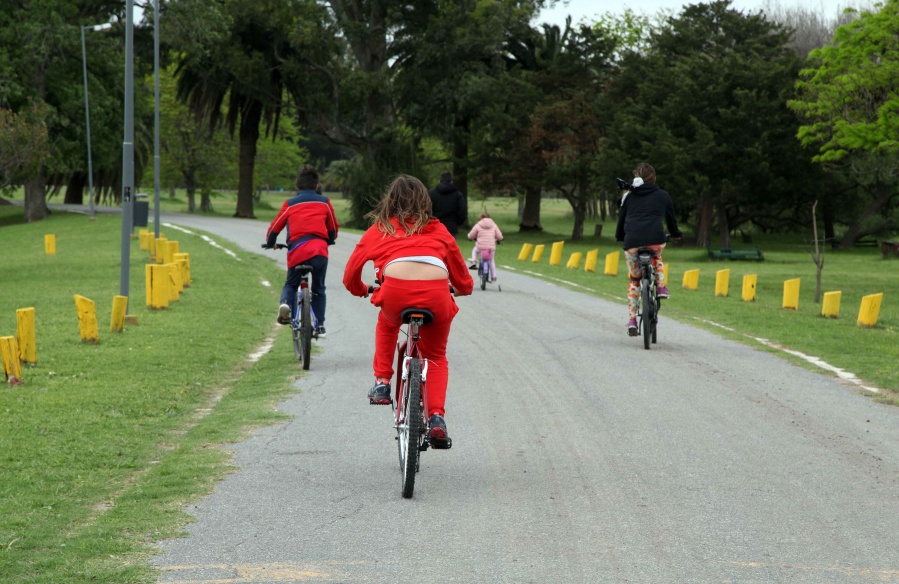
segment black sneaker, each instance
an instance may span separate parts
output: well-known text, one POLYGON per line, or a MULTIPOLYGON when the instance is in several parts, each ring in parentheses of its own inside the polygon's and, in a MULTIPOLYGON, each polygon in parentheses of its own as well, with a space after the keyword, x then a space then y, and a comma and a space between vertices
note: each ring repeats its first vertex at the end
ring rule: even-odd
POLYGON ((317 338, 325 338, 326 336, 326 330, 324 326, 320 325, 314 329, 314 336, 317 338))
POLYGON ((477 269, 477 265, 473 263, 474 264, 469 265, 468 269, 471 270, 475 270, 477 269))
POLYGON ((286 303, 282 303, 279 308, 279 314, 278 312, 277 322, 282 325, 287 325, 291 324, 290 306, 286 303))
POLYGON ((391 395, 391 389, 389 383, 376 382, 368 392, 368 396, 370 401, 370 405, 388 405, 392 403, 391 395))
POLYGON ((453 441, 449 438, 445 421, 443 417, 437 414, 432 414, 429 419, 428 428, 428 433, 430 445, 436 449, 450 449, 453 441))

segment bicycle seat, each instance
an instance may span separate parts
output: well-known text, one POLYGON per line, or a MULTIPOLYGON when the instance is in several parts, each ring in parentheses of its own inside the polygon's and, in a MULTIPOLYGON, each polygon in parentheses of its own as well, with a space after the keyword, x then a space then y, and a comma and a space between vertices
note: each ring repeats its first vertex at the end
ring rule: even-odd
POLYGON ((655 254, 652 249, 646 248, 638 248, 637 255, 641 262, 644 263, 649 262, 651 258, 655 256, 655 254))
POLYGON ((312 266, 306 265, 298 265, 293 267, 293 269, 301 274, 301 275, 309 273, 313 270, 312 266))
POLYGON ((405 308, 401 314, 401 319, 404 324, 408 324, 413 316, 421 316, 423 319, 423 324, 430 324, 434 319, 434 315, 430 310, 421 308, 405 308))

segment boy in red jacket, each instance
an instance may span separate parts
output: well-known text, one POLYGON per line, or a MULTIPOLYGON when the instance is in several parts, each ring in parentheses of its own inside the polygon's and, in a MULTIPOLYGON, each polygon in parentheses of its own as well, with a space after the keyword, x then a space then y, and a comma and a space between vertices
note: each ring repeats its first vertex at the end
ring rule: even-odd
POLYGON ((420 347, 423 357, 429 361, 427 392, 430 440, 437 447, 447 447, 450 442, 444 417, 448 370, 446 347, 452 319, 459 310, 448 288, 451 283, 457 296, 472 294, 473 282, 455 239, 440 221, 431 217, 431 200, 427 190, 419 180, 402 174, 391 183, 376 209, 367 216, 375 222, 363 235, 347 262, 343 282, 348 291, 359 297, 368 297, 368 285, 361 280, 363 265, 370 260, 374 263, 376 278, 381 284, 372 295, 371 302, 380 309, 375 337, 375 354, 373 364, 375 382, 368 395, 371 404, 391 404, 390 381, 393 375, 394 354, 401 325, 401 310, 413 306, 426 308, 434 312, 434 321, 420 328, 420 347))
POLYGON ((331 201, 317 192, 319 185, 319 174, 313 167, 305 166, 299 170, 296 180, 297 194, 284 202, 280 211, 269 227, 266 238, 266 247, 273 247, 282 229, 287 228, 288 259, 288 269, 286 281, 282 289, 278 319, 279 324, 290 324, 295 305, 297 289, 300 282, 299 274, 292 268, 304 264, 312 267, 312 278, 311 287, 312 295, 311 306, 317 320, 317 326, 313 334, 320 339, 326 335, 325 327, 326 293, 325 280, 328 263, 328 246, 335 243, 339 227, 331 201))

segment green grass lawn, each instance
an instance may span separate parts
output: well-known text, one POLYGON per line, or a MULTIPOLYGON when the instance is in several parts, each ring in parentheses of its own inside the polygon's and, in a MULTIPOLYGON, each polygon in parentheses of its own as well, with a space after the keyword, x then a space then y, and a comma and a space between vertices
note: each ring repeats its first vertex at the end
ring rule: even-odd
POLYGON ((185 504, 208 491, 229 467, 226 451, 210 447, 240 439, 249 428, 280 419, 271 407, 291 390, 291 383, 300 373, 286 331, 275 335, 272 315, 283 274, 272 261, 234 249, 239 262, 194 236, 178 232, 167 233, 191 257, 192 285, 165 311, 146 310, 144 267, 148 256, 134 239, 131 252, 130 311, 140 322, 121 333, 109 333, 112 297, 120 292, 120 217, 99 215, 93 223, 84 216, 55 213, 45 221, 22 225, 20 208, 0 207, 0 292, 0 336, 16 335, 16 308, 36 308, 37 366, 23 366, 24 386, 0 385, 0 477, 0 582, 156 582, 155 572, 147 564, 148 543, 177 533, 188 518, 182 511, 185 504), (96 345, 81 343, 73 294, 85 295, 96 302, 101 342, 96 345), (274 349, 255 364, 246 358, 274 335, 274 349), (44 233, 56 234, 57 255, 44 254, 44 233))

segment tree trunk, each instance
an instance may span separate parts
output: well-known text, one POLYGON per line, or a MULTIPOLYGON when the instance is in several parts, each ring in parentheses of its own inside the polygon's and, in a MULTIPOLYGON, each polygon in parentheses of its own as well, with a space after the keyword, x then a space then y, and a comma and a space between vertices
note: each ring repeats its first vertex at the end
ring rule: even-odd
POLYGON ((696 233, 696 245, 702 247, 706 247, 710 245, 710 236, 712 221, 712 217, 713 207, 711 198, 706 195, 701 198, 697 209, 698 217, 696 233))
POLYGON ((41 173, 25 183, 24 204, 24 218, 26 222, 30 222, 42 220, 49 216, 50 211, 46 203, 46 187, 43 174, 41 173))
POLYGON ((66 204, 84 205, 84 191, 86 184, 86 176, 82 173, 76 172, 71 175, 67 184, 66 191, 63 202, 66 204))
POLYGON ((259 137, 259 129, 262 113, 262 103, 256 100, 250 100, 242 109, 239 136, 240 145, 239 164, 239 178, 237 198, 237 206, 234 217, 249 218, 255 218, 253 200, 253 182, 257 144, 259 137))
POLYGON ((896 196, 896 192, 895 188, 878 180, 875 190, 875 196, 856 217, 854 222, 843 236, 840 245, 840 249, 844 249, 851 248, 858 239, 865 234, 862 230, 862 226, 872 217, 879 212, 896 196))
POLYGON ((211 203, 211 197, 209 189, 204 189, 201 193, 201 212, 213 212, 213 207, 211 203))
POLYGON ((193 172, 187 171, 182 171, 182 175, 185 180, 185 187, 189 213, 194 213, 196 209, 195 196, 197 184, 193 172))
POLYGON ((520 224, 520 231, 542 231, 542 227, 540 223, 541 192, 539 187, 529 186, 525 190, 525 194, 524 207, 520 224))
POLYGON ((725 205, 722 203, 717 206, 719 238, 719 245, 722 247, 728 247, 731 245, 730 238, 730 228, 725 205))

